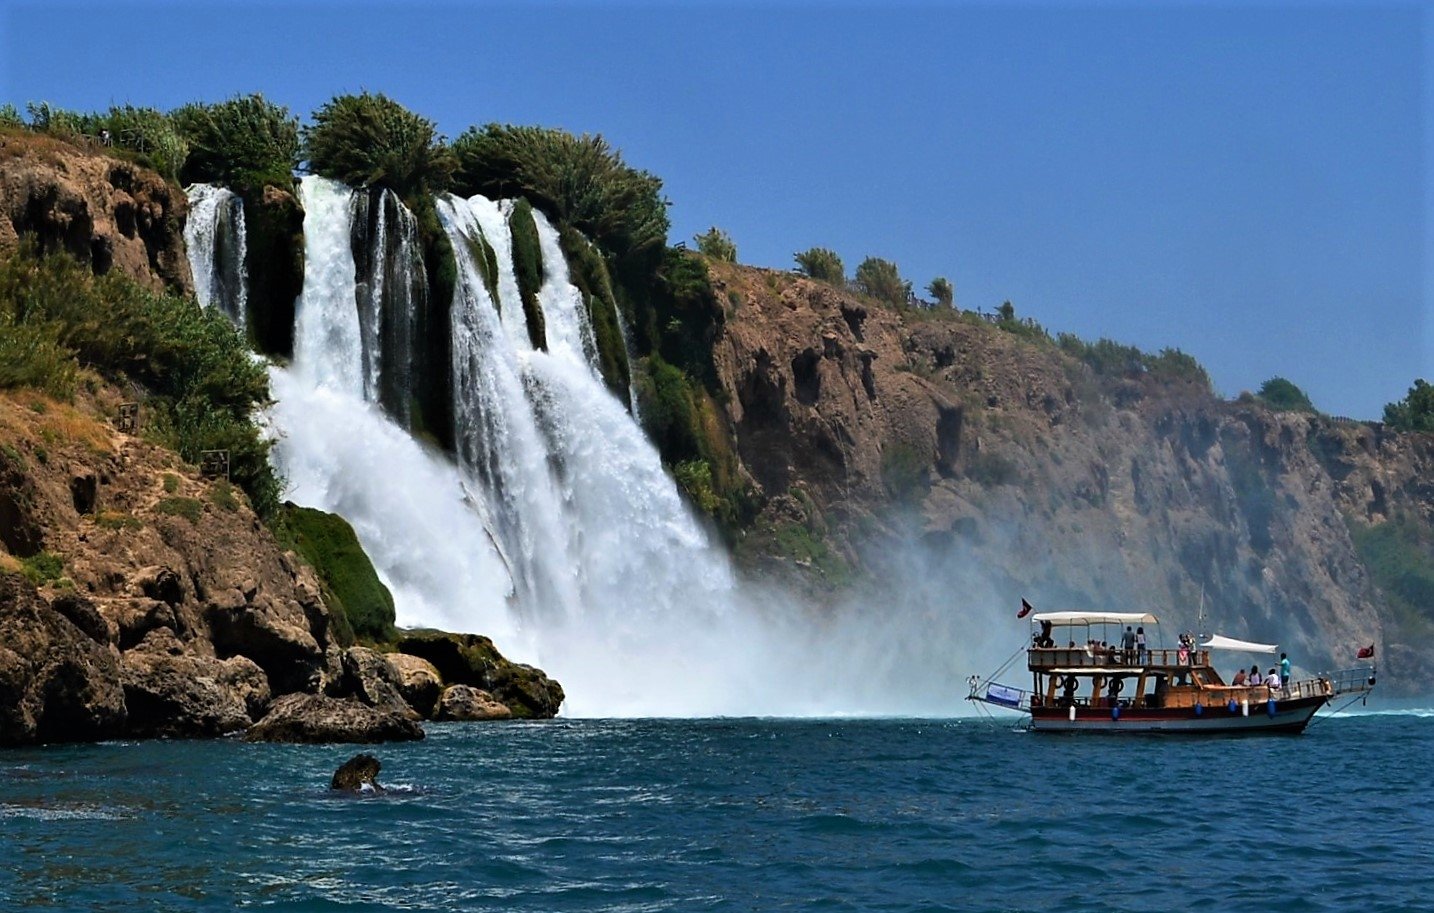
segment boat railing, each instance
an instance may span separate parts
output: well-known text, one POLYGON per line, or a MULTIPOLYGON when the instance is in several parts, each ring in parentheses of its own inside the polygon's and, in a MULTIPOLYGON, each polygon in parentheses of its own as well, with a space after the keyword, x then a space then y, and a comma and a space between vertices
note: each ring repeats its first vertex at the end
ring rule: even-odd
POLYGON ((1358 666, 1326 674, 1323 679, 1329 682, 1332 688, 1332 696, 1367 692, 1372 690, 1376 679, 1374 666, 1358 666))
POLYGON ((1186 662, 1180 663, 1180 651, 1166 648, 1147 649, 1143 654, 1118 648, 1105 652, 1088 650, 1084 647, 1033 647, 1028 650, 1028 665, 1030 670, 1039 671, 1051 669, 1086 668, 1094 669, 1109 666, 1140 666, 1170 668, 1197 665, 1204 666, 1209 664, 1209 651, 1189 651, 1186 662))

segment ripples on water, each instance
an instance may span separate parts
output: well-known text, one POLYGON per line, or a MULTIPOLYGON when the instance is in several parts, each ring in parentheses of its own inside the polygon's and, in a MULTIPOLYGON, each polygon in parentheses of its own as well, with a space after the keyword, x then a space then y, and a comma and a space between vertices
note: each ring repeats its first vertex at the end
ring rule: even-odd
POLYGON ((0 752, 0 910, 217 910, 261 906, 283 910, 642 911, 677 910, 986 911, 1148 910, 1368 911, 1429 909, 1434 895, 1434 805, 1426 782, 1434 748, 1434 725, 1418 711, 1320 721, 1302 738, 1201 739, 1036 737, 1002 724, 972 721, 557 721, 539 724, 430 726, 426 743, 376 748, 389 792, 378 796, 339 796, 325 789, 331 772, 357 749, 208 742, 127 743, 0 752))

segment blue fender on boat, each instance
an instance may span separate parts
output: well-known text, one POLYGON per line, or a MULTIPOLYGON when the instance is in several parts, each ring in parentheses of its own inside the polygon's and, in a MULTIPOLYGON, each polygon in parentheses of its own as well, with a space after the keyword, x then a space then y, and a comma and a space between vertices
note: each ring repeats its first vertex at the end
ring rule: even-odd
POLYGON ((1267 712, 1270 717, 1274 717, 1276 714, 1277 701, 1273 697, 1267 701, 1267 712))
POLYGON ((1111 715, 1113 720, 1119 720, 1120 716, 1120 709, 1119 705, 1112 706, 1111 715))
POLYGON ((1194 708, 1194 712, 1197 717, 1203 716, 1204 710, 1204 705, 1197 703, 1194 708))
POLYGON ((1239 706, 1237 702, 1232 698, 1229 702, 1227 706, 1228 711, 1232 714, 1238 712, 1239 706))

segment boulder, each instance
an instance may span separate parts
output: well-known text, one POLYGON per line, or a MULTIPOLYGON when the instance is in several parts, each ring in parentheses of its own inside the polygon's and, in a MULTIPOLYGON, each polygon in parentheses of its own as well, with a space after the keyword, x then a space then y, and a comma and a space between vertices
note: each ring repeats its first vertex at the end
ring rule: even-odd
POLYGON ((404 653, 390 653, 385 656, 397 673, 399 690, 406 702, 423 717, 428 718, 432 716, 444 687, 443 681, 436 667, 427 660, 404 653))
POLYGON ((112 635, 108 624, 93 603, 85 597, 73 592, 65 592, 56 596, 51 602, 51 607, 66 618, 98 644, 106 646, 112 643, 112 635))
POLYGON ((344 693, 353 695, 370 706, 392 711, 413 719, 419 719, 420 715, 405 699, 400 689, 400 679, 397 671, 384 656, 369 648, 356 646, 344 651, 342 657, 344 693))
POLYGON ((449 684, 464 684, 488 692, 499 702, 508 706, 516 718, 550 718, 556 715, 564 698, 562 686, 534 667, 515 663, 502 656, 489 638, 480 635, 419 631, 402 638, 397 645, 399 652, 424 658, 435 666, 443 681, 449 684))
POLYGON ((152 631, 138 647, 122 654, 122 671, 125 699, 129 714, 128 734, 140 737, 211 737, 247 730, 269 700, 269 684, 262 670, 248 658, 234 656, 226 660, 189 652, 168 628, 152 631))
POLYGON ((96 740, 120 735, 126 720, 126 706, 120 682, 119 662, 112 648, 104 646, 43 600, 28 581, 16 574, 0 574, 0 745, 96 740))
POLYGON ((169 567, 161 566, 148 566, 136 571, 131 581, 135 590, 150 599, 159 601, 173 607, 183 602, 185 595, 183 583, 178 574, 169 567))
POLYGON ((324 658, 322 649, 312 633, 303 607, 293 599, 273 599, 261 590, 252 603, 235 606, 230 602, 209 602, 204 614, 209 624, 214 649, 222 656, 242 655, 254 660, 266 673, 274 690, 281 693, 316 690, 320 682, 324 658))
POLYGON ((459 684, 446 688, 441 695, 434 716, 435 720, 450 721, 481 721, 511 719, 514 715, 512 709, 497 700, 488 692, 466 685, 459 684))
POLYGON ((383 787, 378 783, 376 778, 381 768, 381 764, 377 758, 363 752, 351 758, 338 768, 331 781, 330 788, 334 790, 359 791, 365 790, 382 791, 383 787))
POLYGON ((289 694, 274 700, 266 716, 253 726, 245 736, 247 741, 314 743, 371 743, 421 740, 425 734, 418 723, 399 714, 372 707, 355 699, 339 699, 317 694, 289 694))

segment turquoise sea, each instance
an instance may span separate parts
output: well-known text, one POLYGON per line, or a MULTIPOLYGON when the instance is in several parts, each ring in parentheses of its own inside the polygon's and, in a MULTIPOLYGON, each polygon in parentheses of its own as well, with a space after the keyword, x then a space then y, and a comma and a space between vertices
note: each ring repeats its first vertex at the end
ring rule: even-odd
POLYGON ((1320 719, 1304 736, 1206 739, 1050 736, 1016 731, 1010 720, 836 720, 560 721, 504 725, 430 725, 425 743, 376 747, 388 792, 360 797, 330 794, 327 778, 357 747, 251 745, 235 742, 148 742, 11 750, 0 754, 0 910, 587 911, 813 910, 852 911, 1413 911, 1434 907, 1434 711, 1399 711, 1320 719))

